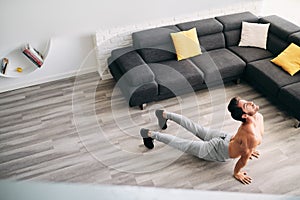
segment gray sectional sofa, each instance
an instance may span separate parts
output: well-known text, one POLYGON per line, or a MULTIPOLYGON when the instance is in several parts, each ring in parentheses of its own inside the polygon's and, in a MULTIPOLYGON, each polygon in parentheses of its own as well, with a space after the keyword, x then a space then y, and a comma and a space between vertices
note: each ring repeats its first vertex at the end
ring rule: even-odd
POLYGON ((230 81, 246 80, 251 85, 275 102, 279 103, 293 116, 300 121, 300 72, 292 76, 287 73, 270 61, 280 53, 292 42, 300 47, 300 27, 286 20, 275 15, 263 17, 259 17, 249 12, 240 13, 220 16, 214 18, 204 19, 140 31, 132 34, 133 46, 113 50, 108 61, 109 70, 116 81, 126 99, 128 100, 129 106, 140 106, 146 103, 160 100, 187 93, 209 87, 214 87, 230 81), (185 60, 177 61, 174 46, 170 34, 189 29, 196 27, 198 37, 201 46, 202 54, 185 60), (241 34, 242 21, 248 22, 265 23, 270 23, 267 42, 267 49, 263 49, 254 47, 242 47, 238 46, 241 34))

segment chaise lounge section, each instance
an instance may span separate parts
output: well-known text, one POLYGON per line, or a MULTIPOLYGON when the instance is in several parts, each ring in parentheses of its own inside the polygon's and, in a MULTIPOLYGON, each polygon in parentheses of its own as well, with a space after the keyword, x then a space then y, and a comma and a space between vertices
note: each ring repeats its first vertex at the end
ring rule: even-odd
POLYGON ((300 27, 286 20, 275 15, 260 18, 249 12, 239 13, 194 21, 140 31, 132 34, 133 46, 117 49, 112 51, 111 56, 108 60, 109 69, 130 106, 140 106, 146 103, 160 100, 210 87, 214 87, 230 81, 236 81, 241 78, 245 80, 255 88, 271 99, 284 106, 290 114, 300 121, 300 74, 299 72, 292 76, 270 61, 277 56, 292 43, 300 46, 300 27), (178 61, 176 55, 176 51, 170 34, 189 30, 196 27, 197 36, 200 44, 202 54, 178 61), (266 49, 247 46, 239 46, 239 41, 241 40, 242 22, 270 24, 268 31, 267 44, 266 49))

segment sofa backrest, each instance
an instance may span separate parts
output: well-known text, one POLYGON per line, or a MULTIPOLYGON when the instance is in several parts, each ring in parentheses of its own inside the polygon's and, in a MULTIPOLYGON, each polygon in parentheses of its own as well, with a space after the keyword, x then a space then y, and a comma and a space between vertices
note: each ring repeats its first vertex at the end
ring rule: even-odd
POLYGON ((170 33, 174 33, 180 31, 177 27, 172 25, 173 26, 168 26, 150 29, 145 30, 137 32, 132 33, 133 46, 141 55, 146 62, 149 63, 159 62, 167 60, 176 59, 176 55, 175 50, 170 33))
POLYGON ((296 33, 291 34, 288 39, 288 42, 293 43, 294 43, 299 46, 300 46, 300 32, 296 32, 296 33))
POLYGON ((242 21, 249 22, 258 22, 259 20, 259 18, 253 14, 249 12, 241 12, 243 13, 231 14, 222 16, 214 17, 223 25, 224 29, 223 29, 225 37, 227 47, 232 46, 236 46, 239 44, 240 38, 241 33, 242 21))
POLYGON ((289 38, 290 35, 299 31, 300 31, 300 27, 280 17, 275 15, 273 15, 269 16, 263 17, 259 19, 259 22, 264 23, 270 23, 269 32, 268 31, 267 49, 275 55, 277 55, 283 51, 290 43, 289 38))
POLYGON ((225 47, 225 40, 223 32, 222 33, 223 28, 222 24, 215 19, 211 18, 207 19, 205 19, 194 21, 183 23, 178 24, 176 25, 180 30, 185 31, 191 29, 195 27, 197 31, 197 33, 201 48, 204 50, 211 50, 225 47))

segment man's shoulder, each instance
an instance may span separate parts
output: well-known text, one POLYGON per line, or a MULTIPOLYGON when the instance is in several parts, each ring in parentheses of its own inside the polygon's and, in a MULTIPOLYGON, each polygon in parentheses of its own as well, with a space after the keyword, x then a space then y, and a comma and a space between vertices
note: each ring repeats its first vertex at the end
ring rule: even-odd
POLYGON ((241 124, 240 128, 238 129, 243 132, 249 132, 254 130, 252 129, 256 126, 255 125, 254 121, 248 121, 248 122, 241 124))
POLYGON ((245 123, 241 125, 237 134, 242 135, 242 137, 246 139, 246 140, 250 140, 249 139, 251 140, 253 137, 254 136, 256 135, 256 127, 254 123, 250 122, 249 123, 245 123))
POLYGON ((258 117, 263 118, 263 115, 260 113, 258 112, 256 113, 258 117))

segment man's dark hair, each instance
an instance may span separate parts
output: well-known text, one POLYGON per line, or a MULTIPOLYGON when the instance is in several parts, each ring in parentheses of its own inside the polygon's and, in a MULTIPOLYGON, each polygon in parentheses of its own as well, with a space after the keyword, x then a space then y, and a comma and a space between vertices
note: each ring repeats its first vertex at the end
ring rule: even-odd
POLYGON ((245 122, 246 122, 246 119, 242 118, 242 115, 246 113, 241 109, 243 108, 238 107, 238 103, 240 99, 240 97, 235 97, 233 98, 232 98, 228 105, 228 107, 227 107, 229 112, 231 113, 231 117, 236 120, 238 121, 245 122))

